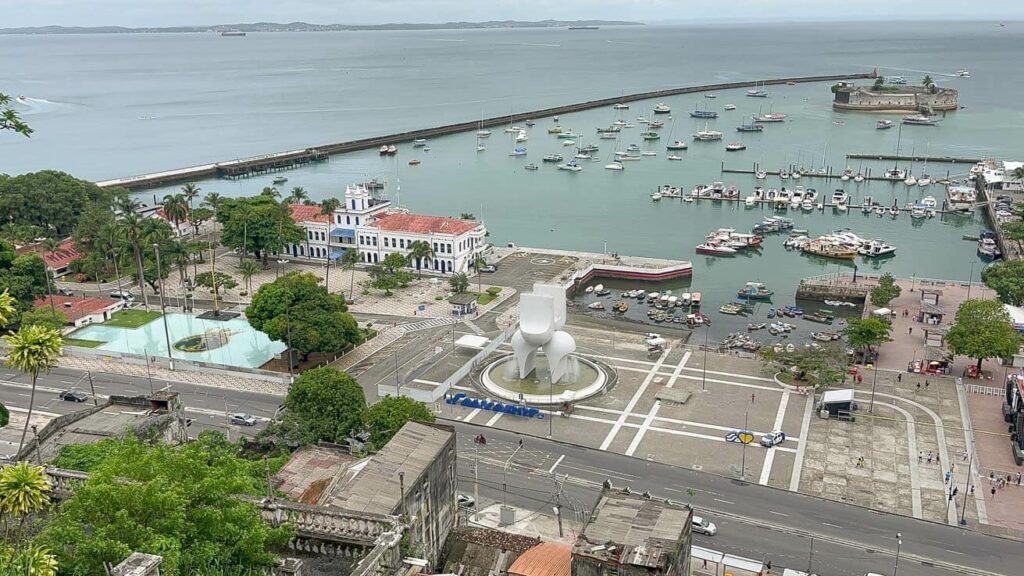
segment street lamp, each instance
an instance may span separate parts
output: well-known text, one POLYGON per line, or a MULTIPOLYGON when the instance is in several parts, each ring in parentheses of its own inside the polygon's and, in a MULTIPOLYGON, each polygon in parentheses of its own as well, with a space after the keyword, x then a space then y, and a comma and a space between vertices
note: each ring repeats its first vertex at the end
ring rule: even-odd
POLYGON ((973 269, 975 264, 975 260, 971 260, 970 265, 971 263, 970 273, 968 282, 968 286, 967 295, 966 299, 970 299, 971 288, 973 281, 973 269))
POLYGON ((900 549, 902 542, 901 537, 901 533, 897 533, 896 537, 897 539, 897 547, 895 559, 894 569, 893 576, 897 576, 900 549))
POLYGON ((702 392, 706 392, 706 370, 707 360, 708 338, 708 333, 709 327, 707 323, 704 323, 704 329, 705 335, 703 351, 702 374, 702 392))
POLYGON ((170 370, 174 371, 172 349, 170 341, 165 302, 164 285, 162 275, 161 261, 159 244, 154 242, 153 247, 156 255, 157 271, 157 276, 159 284, 159 299, 167 349, 169 365, 170 370))

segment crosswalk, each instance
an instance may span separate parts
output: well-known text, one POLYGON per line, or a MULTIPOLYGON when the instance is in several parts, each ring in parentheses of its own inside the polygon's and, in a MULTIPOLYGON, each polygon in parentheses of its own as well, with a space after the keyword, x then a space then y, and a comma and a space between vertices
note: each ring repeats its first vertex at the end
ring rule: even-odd
POLYGON ((449 318, 435 318, 406 324, 400 324, 399 327, 403 329, 407 333, 435 328, 439 327, 448 326, 455 324, 456 320, 449 318))

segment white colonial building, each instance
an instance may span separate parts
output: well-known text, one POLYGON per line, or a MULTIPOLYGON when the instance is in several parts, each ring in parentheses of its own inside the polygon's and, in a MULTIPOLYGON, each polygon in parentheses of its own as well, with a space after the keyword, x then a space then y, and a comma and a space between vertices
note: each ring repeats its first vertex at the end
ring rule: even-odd
POLYGON ((376 198, 363 186, 348 186, 345 192, 342 206, 329 215, 322 214, 318 206, 291 205, 292 219, 305 230, 306 237, 303 242, 286 247, 285 253, 296 258, 326 261, 329 255, 332 259, 340 258, 348 249, 357 249, 362 263, 371 264, 380 263, 388 254, 397 253, 408 256, 413 243, 417 241, 426 241, 435 256, 411 263, 411 267, 446 274, 469 271, 474 260, 486 250, 486 229, 481 222, 444 217, 411 214, 401 210, 393 209, 389 201, 376 198))

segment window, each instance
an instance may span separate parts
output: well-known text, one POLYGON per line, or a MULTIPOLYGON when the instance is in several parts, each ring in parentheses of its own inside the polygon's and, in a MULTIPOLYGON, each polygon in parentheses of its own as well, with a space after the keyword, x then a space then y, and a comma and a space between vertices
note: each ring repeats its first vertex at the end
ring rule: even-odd
POLYGON ((372 238, 372 242, 373 246, 377 246, 378 242, 377 241, 377 237, 375 236, 373 237, 372 238))
POLYGON ((400 248, 406 248, 406 243, 405 239, 401 239, 399 240, 400 246, 400 248))
POLYGON ((346 216, 346 224, 351 224, 351 217, 347 215, 346 216))
POLYGON ((357 216, 356 215, 355 221, 356 225, 359 225, 360 223, 360 218, 357 216))
POLYGON ((388 237, 384 237, 383 240, 383 246, 385 247, 389 247, 389 239, 388 237))

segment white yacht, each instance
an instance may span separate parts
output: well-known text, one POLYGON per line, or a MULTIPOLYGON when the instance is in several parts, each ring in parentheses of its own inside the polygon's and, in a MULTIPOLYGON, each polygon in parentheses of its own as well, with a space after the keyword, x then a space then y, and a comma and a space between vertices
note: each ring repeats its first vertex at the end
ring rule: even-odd
POLYGON ((701 141, 714 141, 721 140, 723 136, 722 132, 714 130, 709 130, 707 122, 705 128, 705 129, 698 132, 694 135, 694 140, 701 141))
POLYGON ((672 143, 666 146, 666 149, 671 151, 678 150, 685 150, 688 148, 688 144, 683 141, 676 140, 672 143))
POLYGON ((831 203, 837 207, 841 207, 845 208, 849 198, 848 194, 844 190, 840 189, 836 189, 833 193, 831 199, 831 203))
POLYGON ((613 109, 618 110, 627 110, 631 107, 629 105, 623 102, 621 102, 614 105, 613 104, 613 109))
POLYGON ((906 178, 906 172, 894 167, 893 169, 888 169, 884 174, 885 179, 897 180, 902 180, 906 178))
POLYGON ((912 174, 908 174, 906 178, 904 180, 904 184, 907 186, 916 186, 918 181, 917 180, 912 174))
POLYGON ((932 196, 926 196, 919 201, 918 204, 925 208, 929 209, 933 209, 937 208, 937 200, 932 196))
POLYGON ((517 133, 515 140, 518 143, 524 142, 528 140, 528 136, 525 130, 517 133))
POLYGON ((759 180, 761 180, 765 179, 767 175, 766 171, 761 170, 757 170, 755 173, 755 178, 759 180))
POLYGON ((925 187, 929 186, 932 182, 931 177, 927 174, 922 174, 918 179, 917 184, 921 187, 925 187))
POLYGON ((624 165, 620 162, 615 161, 604 166, 605 169, 610 170, 616 171, 620 171, 624 170, 624 165))
POLYGON ((683 157, 678 155, 671 154, 666 156, 666 159, 669 160, 679 161, 683 160, 683 157))
POLYGON ((569 162, 557 165, 557 168, 560 170, 576 172, 582 171, 582 167, 574 160, 569 161, 569 162))
POLYGON ((426 146, 427 142, 427 140, 422 138, 420 138, 413 140, 413 144, 412 142, 413 147, 422 147, 426 146))
POLYGON ((867 257, 882 257, 895 254, 896 248, 893 246, 888 244, 881 240, 874 239, 863 245, 857 250, 858 254, 867 257))
POLYGON ((856 173, 853 179, 854 181, 859 183, 864 181, 865 177, 862 173, 858 172, 859 173, 856 173))
POLYGON ((478 138, 485 138, 489 137, 492 133, 492 130, 483 129, 478 131, 476 134, 478 138))
POLYGON ((663 103, 659 103, 654 107, 653 112, 656 114, 666 114, 671 113, 671 109, 668 105, 663 103))

